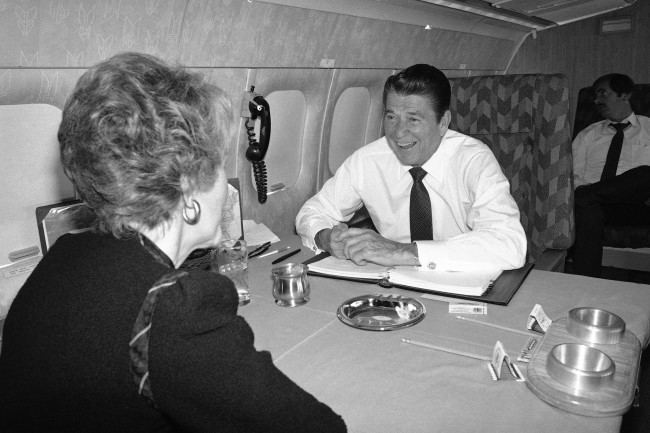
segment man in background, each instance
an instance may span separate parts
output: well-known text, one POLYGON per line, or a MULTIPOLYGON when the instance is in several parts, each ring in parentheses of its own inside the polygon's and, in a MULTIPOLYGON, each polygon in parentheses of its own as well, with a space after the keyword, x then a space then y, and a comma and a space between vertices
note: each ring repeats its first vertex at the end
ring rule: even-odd
POLYGON ((647 202, 650 197, 650 118, 634 114, 630 102, 634 84, 631 78, 623 74, 613 73, 598 78, 593 85, 596 106, 604 120, 589 125, 576 136, 573 142, 573 162, 575 190, 575 210, 576 236, 573 248, 573 271, 578 274, 600 277, 603 245, 603 230, 606 225, 617 225, 630 226, 650 224, 650 207, 647 202))
POLYGON ((317 251, 324 250, 336 257, 349 259, 358 264, 369 262, 385 265, 419 265, 442 270, 465 270, 485 266, 509 269, 521 267, 525 261, 527 243, 516 203, 510 194, 509 184, 491 150, 481 141, 449 129, 451 88, 447 76, 431 65, 418 64, 405 69, 387 79, 383 95, 385 136, 361 148, 345 160, 333 177, 326 182, 321 191, 305 203, 296 218, 296 227, 305 245, 317 251), (378 231, 349 227, 345 223, 364 205, 378 231))

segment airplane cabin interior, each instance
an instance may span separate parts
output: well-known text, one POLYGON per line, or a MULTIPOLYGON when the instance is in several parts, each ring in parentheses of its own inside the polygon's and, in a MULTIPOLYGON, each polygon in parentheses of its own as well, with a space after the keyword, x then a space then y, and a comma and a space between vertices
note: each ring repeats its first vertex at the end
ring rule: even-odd
MULTIPOLYGON (((238 180, 241 218, 265 225, 280 238, 295 236, 295 217, 304 203, 317 192, 351 153, 383 135, 383 85, 389 75, 416 63, 432 64, 444 72, 452 85, 450 128, 483 141, 492 150, 509 182, 527 238, 527 261, 548 275, 571 273, 570 251, 575 234, 572 140, 578 132, 598 119, 590 88, 596 77, 613 72, 628 74, 636 83, 634 104, 637 114, 650 115, 650 3, 644 0, 147 0, 132 2, 119 0, 0 0, 0 132, 2 187, 0 191, 0 269, 4 269, 0 295, 0 319, 4 319, 20 287, 45 251, 34 215, 37 208, 78 198, 62 170, 56 133, 64 104, 80 76, 92 65, 124 50, 147 53, 201 73, 226 92, 232 103, 238 134, 224 155, 227 177, 238 180), (251 139, 266 140, 264 176, 257 176, 261 166, 247 155, 251 139), (272 128, 254 116, 248 103, 259 96, 267 105, 272 128)), ((643 286, 650 284, 650 223, 644 228, 608 227, 603 257, 604 277, 643 286)), ((647 368, 640 371, 640 405, 623 416, 615 415, 608 431, 639 432, 647 428, 650 397, 647 368)), ((361 225, 368 216, 360 212, 353 222, 361 225)))

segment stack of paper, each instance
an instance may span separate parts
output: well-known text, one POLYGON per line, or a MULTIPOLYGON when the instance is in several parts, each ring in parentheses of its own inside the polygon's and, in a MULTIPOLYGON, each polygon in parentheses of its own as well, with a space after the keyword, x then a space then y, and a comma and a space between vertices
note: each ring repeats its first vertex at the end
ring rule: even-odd
POLYGON ((0 266, 0 320, 4 319, 8 312, 9 308, 15 297, 24 283, 43 256, 40 253, 39 255, 30 257, 8 264, 0 266))
POLYGON ((315 272, 327 275, 355 279, 364 279, 379 280, 387 277, 388 273, 391 268, 371 263, 362 266, 354 264, 352 261, 345 259, 339 259, 332 256, 329 256, 324 259, 317 262, 312 263, 308 265, 309 270, 315 272))
POLYGON ((389 281, 394 284, 434 291, 451 293, 468 296, 481 296, 489 289, 491 285, 501 273, 500 269, 473 271, 443 271, 429 270, 425 268, 411 269, 398 267, 389 271, 390 276, 389 281))
POLYGON ((309 271, 331 276, 353 279, 365 279, 378 280, 387 278, 390 283, 396 285, 432 291, 468 296, 481 296, 501 273, 500 269, 465 271, 459 272, 430 270, 426 268, 411 266, 404 266, 386 267, 370 263, 364 266, 356 265, 351 261, 330 256, 308 265, 309 271))
POLYGON ((251 246, 263 244, 267 242, 275 243, 280 241, 280 238, 271 231, 265 224, 256 222, 252 220, 243 220, 244 237, 249 247, 251 246))

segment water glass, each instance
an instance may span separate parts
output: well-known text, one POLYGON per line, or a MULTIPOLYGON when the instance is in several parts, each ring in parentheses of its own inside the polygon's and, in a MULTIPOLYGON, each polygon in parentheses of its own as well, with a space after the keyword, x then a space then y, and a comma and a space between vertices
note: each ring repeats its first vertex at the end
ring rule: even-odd
POLYGON ((212 262, 212 269, 223 275, 229 277, 234 283, 239 296, 239 306, 247 305, 251 299, 248 283, 248 254, 246 241, 242 239, 228 239, 219 243, 215 251, 212 262))

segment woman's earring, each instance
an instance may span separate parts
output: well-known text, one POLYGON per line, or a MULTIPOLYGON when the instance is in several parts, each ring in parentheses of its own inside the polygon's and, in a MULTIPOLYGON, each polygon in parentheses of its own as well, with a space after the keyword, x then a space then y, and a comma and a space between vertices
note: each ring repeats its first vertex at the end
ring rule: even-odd
POLYGON ((189 225, 193 225, 197 224, 200 219, 201 213, 201 209, 200 205, 197 201, 193 199, 191 207, 186 204, 183 208, 182 215, 185 222, 189 225), (191 217, 190 214, 194 214, 191 217))

